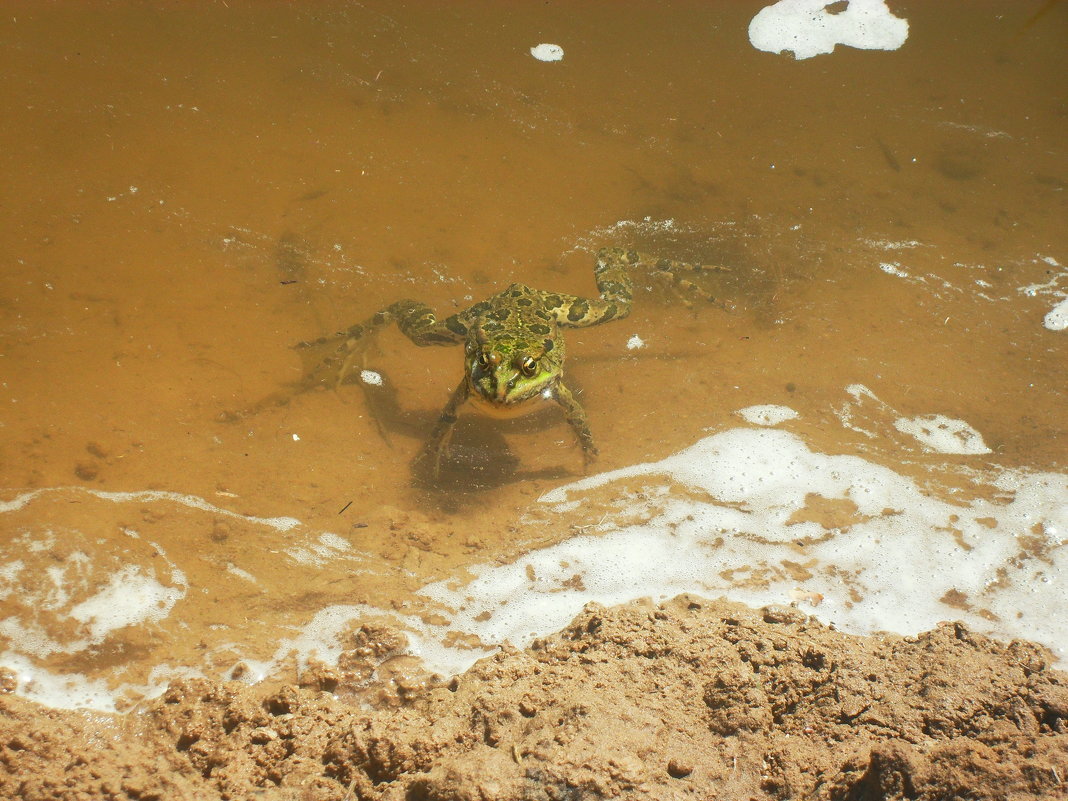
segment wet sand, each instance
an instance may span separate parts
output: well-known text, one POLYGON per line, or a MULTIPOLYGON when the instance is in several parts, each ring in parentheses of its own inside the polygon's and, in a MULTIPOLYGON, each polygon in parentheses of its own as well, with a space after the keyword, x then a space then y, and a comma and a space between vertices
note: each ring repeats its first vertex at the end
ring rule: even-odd
POLYGON ((346 799, 557 799, 816 798, 1010 799, 1063 797, 1068 767, 1068 675, 1049 667, 1048 654, 1027 642, 997 643, 952 623, 914 638, 838 634, 791 608, 754 609, 682 596, 663 607, 638 604, 609 610, 592 604, 563 631, 522 651, 505 651, 444 684, 398 683, 376 711, 337 699, 361 690, 369 671, 397 645, 386 632, 367 629, 354 636, 341 668, 312 671, 299 683, 269 688, 194 680, 178 682, 137 714, 118 718, 94 713, 42 713, 15 697, 0 697, 0 793, 29 800, 246 798, 342 801, 346 799))

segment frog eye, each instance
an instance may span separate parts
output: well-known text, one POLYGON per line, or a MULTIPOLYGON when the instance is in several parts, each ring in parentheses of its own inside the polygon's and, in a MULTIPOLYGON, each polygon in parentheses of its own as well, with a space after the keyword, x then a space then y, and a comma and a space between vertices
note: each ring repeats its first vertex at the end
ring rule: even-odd
POLYGON ((519 361, 518 366, 523 375, 528 377, 532 377, 537 373, 538 367, 537 361, 528 355, 520 358, 519 361))
POLYGON ((490 365, 490 358, 488 354, 484 351, 480 351, 476 357, 476 362, 479 367, 483 369, 488 369, 490 365))

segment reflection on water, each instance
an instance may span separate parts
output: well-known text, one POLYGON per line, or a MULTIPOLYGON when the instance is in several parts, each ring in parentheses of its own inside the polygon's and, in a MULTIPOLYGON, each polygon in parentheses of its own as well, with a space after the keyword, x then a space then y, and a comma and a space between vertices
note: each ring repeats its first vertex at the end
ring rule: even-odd
MULTIPOLYGON (((563 618, 587 597, 626 598, 596 583, 616 537, 662 537, 675 530, 717 577, 667 578, 662 586, 797 603, 860 630, 971 615, 1005 637, 1020 634, 1063 648, 1067 632, 1014 606, 1032 583, 1044 602, 1063 575, 1066 448, 1066 164, 1062 127, 1065 6, 995 1, 897 10, 909 33, 899 50, 836 49, 804 60, 755 49, 748 25, 767 2, 567 7, 466 3, 441 6, 204 4, 22 7, 0 21, 4 73, 0 301, 0 651, 26 692, 57 702, 107 706, 109 687, 125 686, 125 703, 188 670, 251 677, 284 670, 362 620, 385 619, 437 667, 462 663, 439 642, 486 644, 530 634, 521 614, 544 592, 563 618), (589 297, 596 249, 623 244, 689 262, 730 266, 721 291, 733 309, 691 309, 644 292, 627 320, 568 333, 568 369, 602 453, 595 469, 615 477, 574 509, 540 500, 582 476, 582 460, 567 424, 553 411, 511 422, 462 415, 453 439, 454 458, 437 481, 409 469, 463 370, 459 348, 418 348, 390 329, 362 366, 381 379, 292 394, 305 372, 294 343, 336 332, 407 296, 449 315, 515 282, 589 297), (904 488, 886 508, 865 510, 848 487, 787 482, 771 498, 731 497, 708 485, 759 441, 818 466, 852 457, 904 488), (918 605, 913 616, 880 619, 878 554, 910 559, 918 605), (494 605, 512 602, 519 623, 504 630, 447 591, 501 564, 494 605), (687 483, 646 469, 677 453, 706 453, 705 471, 687 483), (804 527, 806 543, 746 552, 754 537, 775 538, 772 524, 804 527), (761 529, 723 521, 729 509, 783 511, 761 529), (543 42, 561 46, 561 61, 539 61, 530 51, 543 42), (715 465, 699 443, 735 443, 715 465), (266 397, 284 399, 223 423, 219 420, 266 397), (548 559, 571 564, 550 581, 548 559), (507 584, 511 564, 531 586, 507 584), (878 550, 864 537, 880 525, 878 550), (948 581, 962 563, 970 579, 948 581)), ((639 595, 658 592, 635 573, 621 582, 639 595)), ((774 448, 760 468, 772 486, 774 448)))

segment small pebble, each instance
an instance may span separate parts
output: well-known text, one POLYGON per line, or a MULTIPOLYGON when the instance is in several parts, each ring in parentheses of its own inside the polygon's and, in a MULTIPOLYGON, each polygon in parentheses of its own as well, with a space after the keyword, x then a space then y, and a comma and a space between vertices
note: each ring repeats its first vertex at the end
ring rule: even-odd
POLYGON ((693 765, 686 761, 674 758, 668 761, 667 770, 670 776, 677 779, 686 777, 692 773, 694 769, 693 765))
POLYGON ((78 462, 75 467, 74 471, 76 476, 83 481, 91 481, 97 478, 99 473, 99 468, 97 464, 92 462, 78 462))
POLYGON ((275 730, 267 727, 258 727, 250 732, 250 740, 254 743, 264 743, 278 739, 279 735, 275 730))

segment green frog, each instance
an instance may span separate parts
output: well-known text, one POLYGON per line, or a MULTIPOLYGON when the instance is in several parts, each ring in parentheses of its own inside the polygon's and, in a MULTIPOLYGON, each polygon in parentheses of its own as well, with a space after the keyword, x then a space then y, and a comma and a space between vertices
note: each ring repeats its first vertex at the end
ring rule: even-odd
POLYGON ((493 417, 512 417, 539 407, 538 400, 550 400, 559 405, 582 450, 584 465, 587 469, 598 453, 584 409, 564 380, 564 365, 566 349, 561 329, 588 327, 626 317, 632 309, 633 271, 642 267, 652 279, 665 281, 683 297, 696 296, 715 303, 714 298, 686 277, 700 271, 724 269, 653 258, 625 248, 603 248, 597 253, 594 271, 599 297, 587 298, 535 289, 516 282, 497 294, 440 321, 429 306, 416 300, 399 300, 367 320, 333 336, 298 344, 298 349, 337 345, 313 370, 308 383, 342 383, 352 373, 371 336, 392 322, 417 346, 464 344, 464 374, 445 406, 419 459, 432 459, 433 475, 437 476, 461 407, 467 402, 493 417))

